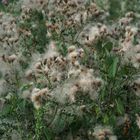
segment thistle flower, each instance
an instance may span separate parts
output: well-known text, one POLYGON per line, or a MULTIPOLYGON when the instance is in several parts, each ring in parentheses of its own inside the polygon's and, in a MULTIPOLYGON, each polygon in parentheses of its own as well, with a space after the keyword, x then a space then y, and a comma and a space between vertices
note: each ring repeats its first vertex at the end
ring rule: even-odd
POLYGON ((41 62, 37 62, 35 65, 35 69, 38 70, 36 69, 41 69, 41 62))
POLYGON ((35 108, 38 109, 41 107, 42 103, 42 99, 47 99, 45 98, 49 95, 48 90, 47 88, 42 89, 34 88, 31 94, 31 100, 33 103, 35 108))
POLYGON ((8 4, 8 0, 2 0, 2 3, 6 5, 8 4))
POLYGON ((27 70, 25 73, 25 77, 29 80, 31 80, 33 77, 33 71, 31 70, 27 70))
POLYGON ((24 7, 32 9, 41 9, 39 10, 43 9, 43 7, 47 5, 48 1, 46 0, 33 0, 35 1, 27 0, 23 0, 22 2, 21 0, 21 5, 24 5, 24 7))
POLYGON ((123 17, 125 18, 121 18, 119 21, 120 26, 121 25, 125 25, 125 26, 129 24, 132 20, 133 19, 129 18, 123 17))
POLYGON ((88 70, 90 69, 86 69, 84 70, 83 70, 80 74, 78 83, 81 88, 84 92, 88 92, 87 91, 95 89, 96 90, 100 87, 102 82, 101 79, 97 78, 94 77, 92 72, 94 71, 92 69, 88 70))
POLYGON ((10 63, 14 62, 17 58, 18 57, 14 54, 9 56, 8 57, 7 59, 8 61, 10 63))
POLYGON ((99 32, 102 34, 107 34, 107 26, 105 25, 103 25, 99 28, 99 32))
POLYGON ((134 82, 134 86, 135 92, 137 96, 140 96, 140 78, 136 79, 134 82))
POLYGON ((129 48, 125 49, 124 58, 124 62, 131 62, 132 64, 135 68, 139 68, 140 66, 140 61, 139 63, 140 57, 140 52, 139 54, 140 46, 138 45, 134 46, 133 47, 131 46, 126 46, 129 48))
POLYGON ((76 50, 76 47, 74 46, 70 46, 68 49, 68 53, 70 53, 76 50))
POLYGON ((30 91, 29 90, 25 90, 25 92, 24 90, 21 96, 21 98, 26 99, 28 99, 30 96, 30 91))
POLYGON ((88 45, 90 46, 91 44, 95 44, 99 38, 103 37, 101 36, 106 36, 108 34, 107 27, 104 25, 100 24, 100 26, 98 25, 95 26, 91 25, 86 26, 83 30, 78 37, 78 41, 79 43, 84 45, 88 45))
POLYGON ((111 136, 110 135, 109 140, 117 140, 117 136, 111 136))
POLYGON ((78 58, 78 52, 74 51, 70 53, 69 52, 68 59, 69 60, 72 62, 75 62, 78 58))
POLYGON ((68 78, 77 78, 81 72, 81 70, 79 69, 71 68, 68 72, 68 78))
POLYGON ((131 11, 127 13, 126 12, 125 17, 130 18, 134 18, 135 14, 133 11, 131 11))
POLYGON ((138 127, 140 130, 140 117, 137 113, 136 115, 136 119, 137 117, 136 122, 138 127))
POLYGON ((96 139, 97 137, 97 140, 106 140, 104 139, 109 138, 109 140, 117 140, 117 138, 114 134, 113 136, 113 133, 110 127, 106 126, 104 127, 99 125, 94 128, 94 133, 92 133, 92 137, 93 135, 96 139))
POLYGON ((84 50, 81 48, 79 50, 78 48, 79 57, 82 58, 85 56, 84 50))
POLYGON ((133 45, 132 46, 132 41, 130 40, 128 40, 128 38, 124 40, 121 44, 122 47, 119 52, 125 52, 130 49, 133 45))
POLYGON ((76 101, 75 97, 77 92, 79 91, 79 87, 76 85, 75 85, 71 87, 68 95, 70 102, 74 103, 76 101))
POLYGON ((51 59, 55 58, 53 57, 58 57, 59 55, 58 50, 57 52, 57 48, 54 41, 52 41, 48 47, 48 49, 45 54, 44 53, 43 59, 49 59, 51 62, 51 59))
POLYGON ((58 70, 53 69, 55 70, 51 71, 50 75, 48 76, 50 76, 50 80, 53 82, 57 81, 61 81, 61 74, 56 71, 58 70))

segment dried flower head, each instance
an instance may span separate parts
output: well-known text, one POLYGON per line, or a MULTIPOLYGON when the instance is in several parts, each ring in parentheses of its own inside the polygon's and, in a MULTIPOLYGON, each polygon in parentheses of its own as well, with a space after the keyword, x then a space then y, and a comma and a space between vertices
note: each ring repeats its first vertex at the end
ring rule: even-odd
POLYGON ((34 88, 31 94, 31 100, 33 103, 35 108, 37 109, 41 107, 43 99, 47 99, 45 98, 49 95, 48 90, 48 88, 40 89, 34 88))
POLYGON ((136 115, 136 119, 137 117, 136 122, 138 127, 140 130, 140 117, 137 113, 136 115))
POLYGON ((113 134, 112 129, 109 127, 104 127, 99 125, 94 128, 94 132, 91 134, 98 140, 106 140, 104 139, 109 138, 109 140, 117 140, 117 137, 114 135, 113 134))

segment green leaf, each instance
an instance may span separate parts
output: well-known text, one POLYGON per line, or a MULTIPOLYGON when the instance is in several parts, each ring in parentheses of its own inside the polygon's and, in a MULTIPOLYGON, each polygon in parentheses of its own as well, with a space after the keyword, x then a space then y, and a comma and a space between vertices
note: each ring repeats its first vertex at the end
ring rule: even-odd
POLYGON ((109 41, 104 44, 104 48, 109 52, 111 51, 113 47, 113 43, 110 41, 109 41))
POLYGON ((109 118, 107 114, 105 114, 103 120, 104 124, 108 124, 109 120, 109 118))
POLYGON ((113 60, 113 61, 109 69, 109 76, 110 78, 114 78, 116 75, 117 67, 117 63, 118 65, 119 60, 116 56, 113 60))
POLYGON ((0 114, 0 118, 2 116, 7 116, 9 113, 11 109, 11 106, 9 105, 5 105, 0 114))
POLYGON ((99 116, 100 112, 100 108, 97 106, 95 109, 96 115, 99 116))
POLYGON ((124 106, 121 100, 119 99, 117 100, 115 100, 117 109, 117 112, 122 115, 124 112, 124 106))
POLYGON ((24 84, 20 89, 21 92, 25 91, 26 90, 27 90, 32 87, 32 83, 28 83, 30 84, 24 84))
POLYGON ((111 0, 110 3, 109 9, 110 17, 110 18, 115 20, 117 18, 121 15, 121 3, 117 0, 111 0))

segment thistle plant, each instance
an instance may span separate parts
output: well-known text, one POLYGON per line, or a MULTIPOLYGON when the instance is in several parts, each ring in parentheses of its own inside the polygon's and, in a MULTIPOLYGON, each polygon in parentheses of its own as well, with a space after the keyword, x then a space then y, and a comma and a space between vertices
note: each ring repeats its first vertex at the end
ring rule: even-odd
POLYGON ((5 1, 0 6, 0 98, 0 139, 47 140, 107 140, 138 140, 140 135, 140 103, 139 99, 140 93, 140 38, 139 21, 140 15, 138 6, 139 2, 134 0, 133 4, 128 0, 121 1, 115 0, 37 0, 5 1))

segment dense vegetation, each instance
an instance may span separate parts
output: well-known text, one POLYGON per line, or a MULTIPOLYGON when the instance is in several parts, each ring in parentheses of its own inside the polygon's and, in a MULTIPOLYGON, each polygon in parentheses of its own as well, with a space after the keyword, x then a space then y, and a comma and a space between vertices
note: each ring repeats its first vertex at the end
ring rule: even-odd
POLYGON ((140 17, 139 0, 71 0, 3 0, 0 4, 0 140, 93 140, 140 140, 140 61, 140 17))

